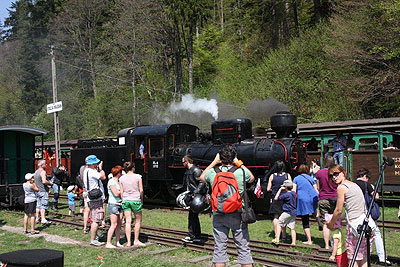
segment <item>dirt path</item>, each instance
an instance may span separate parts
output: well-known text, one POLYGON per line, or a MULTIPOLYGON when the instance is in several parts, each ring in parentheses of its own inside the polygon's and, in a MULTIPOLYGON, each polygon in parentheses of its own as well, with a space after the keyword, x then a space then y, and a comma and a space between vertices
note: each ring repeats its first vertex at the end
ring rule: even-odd
MULTIPOLYGON (((82 242, 74 240, 70 238, 62 237, 63 236, 54 235, 43 232, 41 232, 41 233, 33 235, 29 235, 29 237, 37 238, 42 237, 44 237, 46 241, 47 241, 60 244, 75 245, 87 245, 87 243, 82 242)), ((6 231, 20 234, 24 234, 23 232, 23 228, 21 227, 16 227, 5 225, 0 225, 0 229, 6 231)))

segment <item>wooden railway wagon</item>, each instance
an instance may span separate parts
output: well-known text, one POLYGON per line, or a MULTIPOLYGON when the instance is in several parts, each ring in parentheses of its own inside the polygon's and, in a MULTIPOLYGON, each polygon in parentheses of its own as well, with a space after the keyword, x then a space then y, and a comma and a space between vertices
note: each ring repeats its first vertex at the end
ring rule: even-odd
POLYGON ((383 155, 394 159, 395 163, 393 166, 387 166, 384 173, 383 188, 385 191, 400 192, 400 148, 400 117, 390 118, 364 120, 358 120, 338 122, 311 123, 307 124, 299 124, 298 127, 299 136, 303 141, 308 142, 314 137, 318 143, 318 150, 307 150, 307 162, 310 163, 313 158, 319 159, 323 162, 323 146, 328 144, 328 148, 332 151, 329 141, 333 139, 337 131, 341 131, 347 138, 350 132, 355 142, 355 149, 351 151, 345 151, 345 166, 351 179, 355 179, 357 171, 361 168, 368 168, 371 172, 371 182, 376 182, 382 162, 383 155), (387 147, 389 143, 392 147, 387 147))
POLYGON ((0 129, 0 205, 4 207, 19 205, 23 205, 24 193, 22 187, 25 174, 29 172, 32 173, 35 169, 35 137, 40 135, 43 143, 43 135, 48 133, 47 131, 31 127, 21 126, 1 126, 0 129))

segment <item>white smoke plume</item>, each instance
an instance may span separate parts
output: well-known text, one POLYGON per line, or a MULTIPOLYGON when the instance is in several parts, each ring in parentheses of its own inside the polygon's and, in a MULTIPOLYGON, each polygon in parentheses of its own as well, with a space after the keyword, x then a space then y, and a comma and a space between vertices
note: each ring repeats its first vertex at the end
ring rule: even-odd
POLYGON ((198 99, 194 97, 195 96, 191 94, 187 94, 182 96, 182 101, 177 103, 173 102, 170 106, 170 108, 169 108, 172 113, 176 113, 178 111, 188 111, 192 113, 199 113, 203 112, 210 113, 215 120, 218 120, 218 109, 217 100, 213 99, 207 100, 209 99, 204 98, 198 99))

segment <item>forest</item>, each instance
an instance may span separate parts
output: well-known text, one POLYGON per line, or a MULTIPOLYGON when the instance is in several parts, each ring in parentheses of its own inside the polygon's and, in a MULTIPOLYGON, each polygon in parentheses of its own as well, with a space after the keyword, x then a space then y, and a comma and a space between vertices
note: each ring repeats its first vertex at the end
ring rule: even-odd
POLYGON ((185 122, 208 128, 212 120, 240 117, 251 118, 254 126, 268 126, 269 116, 280 110, 288 110, 297 115, 299 122, 312 122, 391 117, 400 117, 400 0, 136 0, 16 0, 9 9, 9 15, 0 29, 0 125, 19 124, 32 126, 48 130, 47 139, 53 139, 53 116, 46 113, 46 105, 53 102, 52 87, 51 52, 53 48, 55 59, 58 100, 63 102, 63 109, 59 114, 61 139, 71 139, 115 136, 120 129, 132 126, 185 122))

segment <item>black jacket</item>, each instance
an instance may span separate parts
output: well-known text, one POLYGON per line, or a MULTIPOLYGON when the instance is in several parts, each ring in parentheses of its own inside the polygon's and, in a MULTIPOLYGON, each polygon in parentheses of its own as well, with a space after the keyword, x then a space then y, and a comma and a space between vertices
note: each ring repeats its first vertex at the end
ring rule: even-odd
POLYGON ((52 174, 53 182, 58 185, 62 185, 61 184, 64 180, 68 181, 69 179, 69 173, 66 171, 61 170, 57 167, 54 167, 52 171, 52 174))
POLYGON ((198 186, 200 182, 200 176, 202 172, 197 166, 193 165, 190 169, 186 170, 185 174, 184 175, 184 182, 183 186, 184 190, 187 190, 191 192, 195 192, 195 191, 198 186))

